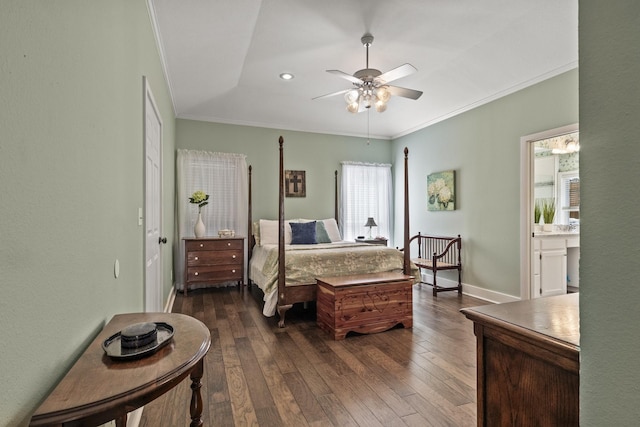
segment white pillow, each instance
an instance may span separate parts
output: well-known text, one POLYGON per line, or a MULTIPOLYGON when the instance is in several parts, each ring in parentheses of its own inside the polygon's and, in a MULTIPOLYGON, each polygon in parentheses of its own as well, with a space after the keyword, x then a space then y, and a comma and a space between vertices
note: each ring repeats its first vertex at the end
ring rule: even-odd
POLYGON ((254 221, 252 224, 252 233, 254 237, 256 246, 257 245, 260 245, 260 222, 258 221, 254 221))
MULTIPOLYGON (((278 220, 266 220, 260 219, 260 245, 278 244, 278 220)), ((285 233, 284 237, 285 241, 285 244, 291 244, 292 237, 291 228, 289 225, 290 222, 296 222, 294 221, 285 220, 285 233)))
POLYGON ((328 235, 332 242, 342 241, 342 237, 341 235, 335 218, 331 218, 322 220, 325 226, 328 235))
POLYGON ((342 237, 337 224, 335 218, 320 220, 302 219, 302 218, 297 221, 301 222, 322 221, 324 224, 328 235, 332 242, 337 242, 342 241, 342 237))

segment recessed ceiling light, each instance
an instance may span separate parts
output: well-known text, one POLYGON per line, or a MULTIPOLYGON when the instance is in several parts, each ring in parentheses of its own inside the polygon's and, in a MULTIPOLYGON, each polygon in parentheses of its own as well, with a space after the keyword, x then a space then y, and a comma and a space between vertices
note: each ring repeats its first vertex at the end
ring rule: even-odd
POLYGON ((294 78, 294 75, 290 73, 283 73, 279 75, 280 78, 284 80, 290 80, 294 78))

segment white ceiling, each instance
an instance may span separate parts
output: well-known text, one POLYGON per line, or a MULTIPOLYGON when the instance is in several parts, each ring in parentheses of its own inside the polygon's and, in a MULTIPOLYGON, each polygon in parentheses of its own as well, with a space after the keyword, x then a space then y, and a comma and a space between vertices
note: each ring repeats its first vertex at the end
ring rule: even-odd
POLYGON ((390 139, 404 135, 576 67, 578 63, 578 4, 575 0, 183 0, 151 0, 163 60, 177 117, 215 122, 344 135, 367 136, 390 139), (418 101, 396 97, 389 100, 387 112, 348 113, 342 96, 315 100, 311 98, 351 87, 351 83, 325 71, 334 68, 352 74, 365 66, 365 51, 359 39, 367 31, 376 38, 369 50, 369 65, 384 72, 408 62, 418 69, 416 73, 392 83, 425 92, 418 101), (283 72, 294 73, 295 79, 286 82, 278 77, 283 72))

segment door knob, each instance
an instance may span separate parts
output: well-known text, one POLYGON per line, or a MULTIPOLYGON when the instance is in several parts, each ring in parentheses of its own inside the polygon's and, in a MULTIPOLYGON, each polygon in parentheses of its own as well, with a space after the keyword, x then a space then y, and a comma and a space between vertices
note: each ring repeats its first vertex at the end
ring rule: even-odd
POLYGON ((162 243, 162 244, 166 244, 167 242, 167 238, 165 237, 159 237, 159 244, 162 243))

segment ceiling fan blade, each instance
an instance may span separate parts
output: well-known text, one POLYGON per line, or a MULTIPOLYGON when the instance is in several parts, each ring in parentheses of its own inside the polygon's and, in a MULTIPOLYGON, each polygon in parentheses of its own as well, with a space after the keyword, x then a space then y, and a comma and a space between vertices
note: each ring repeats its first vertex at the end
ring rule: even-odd
POLYGON ((374 81, 384 84, 404 77, 417 72, 417 69, 410 64, 406 63, 398 67, 388 71, 376 77, 374 81))
POLYGON ((359 84, 359 85, 364 83, 362 80, 339 70, 325 70, 329 73, 336 75, 345 79, 355 84, 359 84))
POLYGON ((421 91, 394 86, 388 85, 387 87, 390 93, 395 96, 399 96, 416 100, 424 93, 421 91))
POLYGON ((353 89, 349 88, 351 89, 347 89, 331 93, 316 97, 312 98, 312 100, 314 100, 326 98, 331 97, 338 95, 344 94, 353 89))

